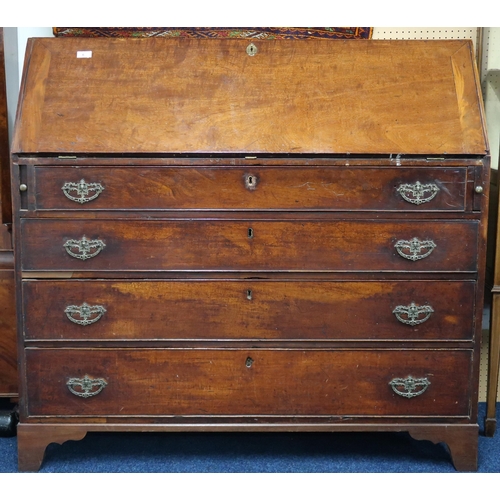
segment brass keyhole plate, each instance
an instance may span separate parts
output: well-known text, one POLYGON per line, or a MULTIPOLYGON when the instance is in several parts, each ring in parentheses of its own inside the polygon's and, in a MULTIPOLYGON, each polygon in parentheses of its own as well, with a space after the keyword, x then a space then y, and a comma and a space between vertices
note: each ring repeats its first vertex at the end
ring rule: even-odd
POLYGON ((258 178, 256 175, 252 174, 245 174, 244 179, 245 186, 248 190, 252 191, 256 189, 257 188, 258 178))
POLYGON ((247 46, 246 51, 249 56, 253 56, 257 54, 258 50, 256 46, 252 43, 251 43, 247 46))

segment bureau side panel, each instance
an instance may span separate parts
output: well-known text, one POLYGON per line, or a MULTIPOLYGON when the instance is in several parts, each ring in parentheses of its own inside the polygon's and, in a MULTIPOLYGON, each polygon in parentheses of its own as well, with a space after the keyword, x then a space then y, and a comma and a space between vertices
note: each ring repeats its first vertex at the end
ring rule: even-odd
POLYGON ((15 288, 14 283, 14 271, 0 270, 0 396, 12 397, 17 396, 18 389, 16 330, 15 288))

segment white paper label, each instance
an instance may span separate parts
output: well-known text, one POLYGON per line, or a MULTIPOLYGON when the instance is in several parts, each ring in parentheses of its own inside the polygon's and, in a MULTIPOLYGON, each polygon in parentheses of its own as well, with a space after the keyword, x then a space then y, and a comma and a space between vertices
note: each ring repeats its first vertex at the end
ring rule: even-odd
POLYGON ((92 51, 77 51, 77 58, 92 58, 92 51))

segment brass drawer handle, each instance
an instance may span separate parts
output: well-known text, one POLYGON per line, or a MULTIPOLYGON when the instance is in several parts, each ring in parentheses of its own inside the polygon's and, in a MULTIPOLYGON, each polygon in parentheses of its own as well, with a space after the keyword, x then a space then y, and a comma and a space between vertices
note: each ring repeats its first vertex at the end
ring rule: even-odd
POLYGON ((434 311, 432 307, 428 305, 421 306, 417 306, 413 301, 409 306, 405 306, 401 305, 397 306, 393 311, 397 319, 402 323, 412 326, 418 325, 423 323, 428 320, 431 315, 434 311), (420 316, 424 315, 424 317, 420 316))
POLYGON ((420 395, 425 392, 427 388, 430 384, 430 381, 426 378, 413 378, 411 375, 405 378, 396 378, 390 381, 389 384, 395 393, 401 396, 409 399, 420 395))
POLYGON ((431 240, 427 240, 421 241, 416 237, 410 240, 400 240, 396 242, 395 247, 399 255, 408 260, 415 261, 428 257, 432 252, 437 245, 431 240))
POLYGON ((74 240, 72 239, 65 242, 63 246, 69 255, 75 258, 82 260, 86 260, 94 257, 100 253, 105 246, 106 246, 102 240, 90 240, 83 236, 81 240, 74 240), (79 253, 75 253, 72 249, 76 250, 79 253))
POLYGON ((101 378, 92 379, 87 375, 85 375, 84 378, 70 378, 66 384, 70 392, 80 397, 87 398, 94 396, 98 394, 107 386, 107 382, 101 378), (77 390, 77 387, 80 387, 80 390, 77 390))
POLYGON ((398 187, 397 191, 402 197, 406 201, 413 204, 418 205, 429 202, 436 196, 439 191, 439 187, 435 183, 422 184, 418 181, 413 184, 403 184, 398 187))
POLYGON ((66 182, 62 188, 63 192, 67 198, 73 201, 81 204, 89 202, 95 199, 100 195, 104 188, 100 183, 87 183, 83 178, 78 182, 66 182), (73 195, 69 193, 76 193, 73 195))
POLYGON ((100 305, 96 305, 92 306, 84 302, 81 306, 71 305, 67 306, 64 311, 69 320, 79 325, 86 326, 92 324, 96 322, 106 313, 106 309, 100 305), (79 316, 80 319, 74 318, 75 315, 79 316))

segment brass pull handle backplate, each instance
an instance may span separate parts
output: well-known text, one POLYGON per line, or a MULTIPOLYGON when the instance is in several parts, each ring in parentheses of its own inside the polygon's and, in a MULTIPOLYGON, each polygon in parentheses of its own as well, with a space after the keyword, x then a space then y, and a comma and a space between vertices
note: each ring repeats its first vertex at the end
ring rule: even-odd
POLYGON ((415 261, 428 257, 432 252, 437 245, 431 240, 424 240, 422 241, 417 238, 413 238, 410 240, 400 240, 396 242, 395 247, 399 255, 408 260, 415 261))
POLYGON ((68 319, 74 323, 79 325, 86 326, 92 324, 96 322, 106 313, 106 309, 100 305, 96 305, 92 306, 84 302, 81 306, 71 305, 67 306, 64 311, 68 319), (75 316, 79 316, 78 320, 75 316))
POLYGON ((418 325, 423 323, 428 320, 431 315, 434 311, 432 307, 428 305, 421 306, 417 306, 413 301, 409 306, 404 306, 400 305, 395 308, 393 312, 398 320, 402 323, 412 326, 418 325), (420 316, 425 315, 422 317, 420 316))
POLYGON ((403 184, 398 187, 397 191, 402 197, 406 201, 413 204, 418 205, 429 202, 436 196, 439 191, 439 187, 435 183, 422 184, 418 181, 413 184, 403 184))
POLYGON ((83 236, 81 240, 74 240, 72 239, 65 242, 63 246, 68 254, 73 257, 82 260, 86 260, 94 257, 100 253, 105 246, 106 246, 102 240, 90 240, 83 236))
POLYGON ((107 382, 101 378, 95 378, 97 379, 90 378, 87 374, 82 378, 71 378, 65 383, 72 394, 84 398, 88 398, 94 396, 98 394, 107 386, 107 382), (78 386, 81 389, 77 390, 78 386))
POLYGON ((63 192, 67 198, 73 201, 81 204, 89 202, 95 199, 100 195, 104 188, 100 183, 87 183, 83 178, 78 182, 66 182, 62 188, 63 192))
POLYGON ((426 378, 415 378, 411 376, 411 375, 405 378, 396 378, 390 381, 389 384, 395 393, 403 397, 410 399, 414 397, 418 396, 425 392, 429 385, 430 385, 430 381, 426 378))

